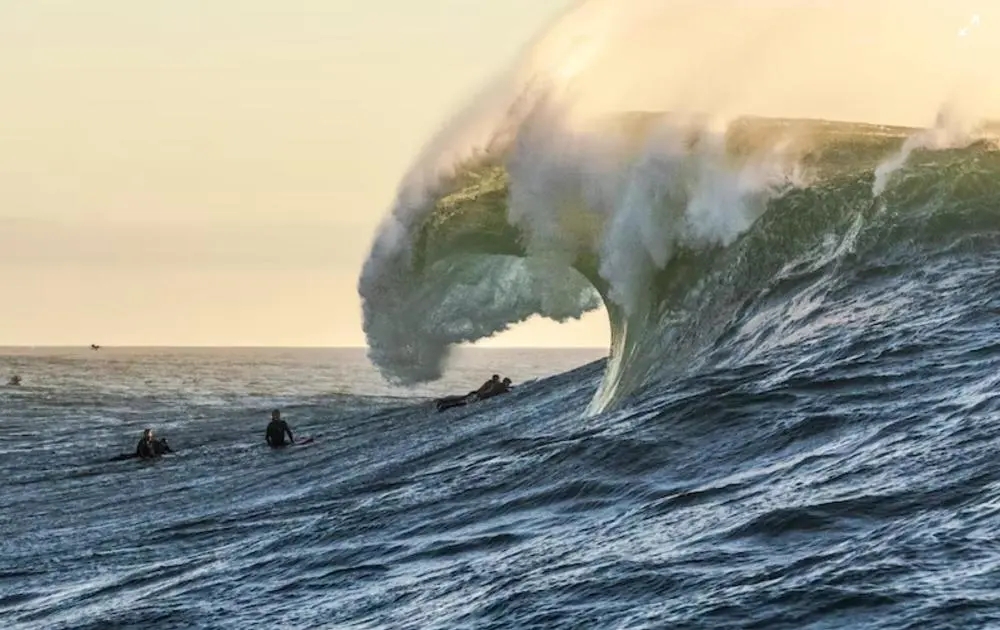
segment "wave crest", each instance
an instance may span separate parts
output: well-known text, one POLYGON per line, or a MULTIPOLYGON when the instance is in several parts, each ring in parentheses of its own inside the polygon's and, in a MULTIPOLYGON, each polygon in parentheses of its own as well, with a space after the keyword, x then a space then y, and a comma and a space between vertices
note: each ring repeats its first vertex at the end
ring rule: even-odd
POLYGON ((690 365, 763 290, 792 269, 812 268, 851 251, 874 230, 885 228, 878 216, 910 182, 900 175, 921 151, 966 148, 983 133, 951 133, 955 121, 945 116, 932 132, 881 125, 751 117, 636 113, 581 119, 572 83, 516 71, 474 126, 464 122, 437 138, 402 185, 393 211, 380 230, 359 281, 370 358, 388 380, 405 384, 439 378, 452 345, 488 337, 536 314, 562 322, 604 305, 610 319, 612 344, 606 375, 590 409, 605 409, 667 368, 690 365), (441 138, 463 136, 479 138, 462 152, 441 138))

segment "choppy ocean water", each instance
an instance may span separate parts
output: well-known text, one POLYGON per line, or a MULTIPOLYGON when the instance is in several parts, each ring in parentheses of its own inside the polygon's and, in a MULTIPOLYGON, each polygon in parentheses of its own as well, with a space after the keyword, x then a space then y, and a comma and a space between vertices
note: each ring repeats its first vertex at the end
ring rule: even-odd
POLYGON ((612 329, 608 360, 522 389, 501 405, 476 409, 447 435, 448 447, 431 446, 400 474, 400 523, 419 513, 444 517, 445 527, 413 522, 396 541, 434 580, 412 591, 384 586, 380 603, 345 622, 387 627, 674 628, 1000 628, 1000 549, 993 540, 1000 525, 1000 467, 997 463, 1000 372, 1000 138, 996 122, 960 129, 945 107, 930 130, 833 121, 746 117, 717 125, 669 113, 641 112, 577 124, 558 92, 534 91, 531 81, 515 87, 513 107, 485 148, 465 147, 443 132, 413 166, 371 250, 359 283, 372 360, 386 376, 420 383, 434 377, 449 344, 485 337, 535 313, 559 320, 603 306, 612 329), (427 180, 437 161, 455 156, 451 170, 427 180), (413 557, 412 534, 428 537, 413 557))
POLYGON ((198 350, 4 351, 0 364, 25 378, 22 387, 0 389, 0 458, 5 489, 0 518, 0 619, 4 628, 576 628, 580 627, 763 628, 971 628, 1000 624, 1000 547, 994 539, 1000 516, 996 389, 1000 359, 995 313, 971 308, 963 316, 913 321, 915 345, 901 344, 886 328, 829 338, 747 362, 704 369, 644 391, 616 411, 586 417, 584 412, 605 368, 598 351, 464 351, 441 384, 407 397, 381 383, 359 351, 198 350), (519 387, 506 397, 443 413, 434 412, 428 397, 469 388, 493 370, 513 376, 519 387), (297 434, 320 436, 313 445, 272 452, 262 444, 267 411, 280 406, 297 434), (107 457, 131 449, 145 425, 168 437, 177 452, 154 462, 106 462, 107 457))
POLYGON ((360 597, 358 587, 384 574, 386 558, 365 550, 394 545, 391 535, 379 544, 371 539, 372 529, 396 519, 377 510, 366 517, 366 509, 396 503, 400 471, 438 440, 445 449, 452 430, 468 430, 457 411, 438 415, 428 401, 435 395, 469 391, 498 370, 522 383, 590 362, 604 353, 596 350, 463 350, 443 379, 432 386, 404 390, 388 386, 357 350, 201 349, 102 349, 96 352, 85 349, 7 349, 0 351, 0 375, 21 375, 21 387, 0 387, 0 468, 7 489, 0 511, 0 625, 7 627, 335 627, 360 622, 347 605, 360 597), (263 445, 263 431, 272 407, 281 408, 296 435, 318 437, 312 445, 275 453, 263 445), (168 438, 176 453, 155 462, 108 462, 115 454, 132 451, 143 427, 168 438))

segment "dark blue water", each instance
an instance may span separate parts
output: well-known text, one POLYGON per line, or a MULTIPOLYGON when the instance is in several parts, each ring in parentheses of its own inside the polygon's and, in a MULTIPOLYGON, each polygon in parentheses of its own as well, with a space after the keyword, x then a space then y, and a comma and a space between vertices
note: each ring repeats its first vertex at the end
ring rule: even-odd
POLYGON ((438 415, 428 401, 431 395, 468 390, 497 369, 526 381, 594 360, 600 350, 477 350, 460 353, 444 381, 401 397, 366 362, 363 350, 136 350, 107 348, 100 350, 0 350, 4 374, 20 373, 23 386, 0 388, 0 465, 6 488, 0 514, 0 626, 5 628, 204 627, 331 627, 350 622, 346 596, 368 582, 373 598, 389 567, 374 549, 400 547, 389 540, 373 543, 381 513, 369 509, 392 507, 403 484, 395 480, 423 450, 442 448, 462 429, 461 412, 438 415), (271 407, 281 407, 297 436, 316 436, 314 444, 274 452, 263 445, 263 433, 271 407), (168 438, 176 453, 154 462, 106 461, 119 453, 132 451, 144 426, 168 438))
MULTIPOLYGON (((804 286, 785 278, 735 322, 695 369, 639 390, 617 410, 586 418, 584 412, 603 373, 603 361, 526 384, 505 397, 438 414, 425 399, 304 392, 291 396, 255 392, 248 374, 279 374, 338 362, 337 356, 128 355, 97 362, 90 356, 7 356, 23 374, 61 375, 63 386, 4 390, 0 439, 6 495, 0 517, 0 616, 9 628, 203 627, 400 628, 979 628, 1000 624, 1000 472, 997 389, 1000 379, 1000 257, 988 242, 889 275, 860 264, 804 286), (131 444, 148 423, 170 438, 178 453, 151 463, 101 461, 131 444), (267 409, 280 404, 299 435, 321 435, 315 444, 273 452, 261 446, 267 409), (217 378, 200 388, 177 382, 177 374, 201 373, 217 378), (108 386, 117 370, 128 387, 108 386)), ((524 371, 527 359, 554 366, 558 351, 479 363, 524 371)), ((584 355, 568 355, 561 361, 587 363, 584 355)))

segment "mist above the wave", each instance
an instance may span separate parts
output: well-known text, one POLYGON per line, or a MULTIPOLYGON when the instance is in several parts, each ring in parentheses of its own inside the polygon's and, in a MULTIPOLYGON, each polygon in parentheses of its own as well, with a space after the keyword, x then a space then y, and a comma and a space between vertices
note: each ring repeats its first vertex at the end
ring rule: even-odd
POLYGON ((401 184, 396 206, 388 221, 401 223, 405 228, 426 209, 429 190, 473 156, 500 151, 524 132, 523 124, 541 108, 558 113, 560 131, 586 128, 594 121, 628 111, 649 111, 701 117, 701 124, 721 130, 739 116, 819 119, 932 128, 945 109, 953 119, 960 113, 967 126, 984 119, 1000 119, 1000 0, 836 0, 584 0, 557 19, 534 40, 508 70, 489 83, 427 143, 401 184))
MULTIPOLYGON (((680 251, 728 246, 754 223, 773 197, 803 182, 795 155, 778 142, 760 146, 736 161, 727 153, 726 138, 733 121, 743 116, 820 119, 927 127, 940 125, 940 111, 959 112, 964 121, 1000 117, 1000 83, 988 61, 1000 58, 1000 41, 985 3, 962 0, 915 5, 900 0, 817 2, 590 0, 568 11, 545 30, 510 68, 473 99, 424 148, 400 186, 394 207, 379 232, 359 282, 371 359, 390 380, 411 383, 438 378, 452 344, 474 341, 536 314, 563 321, 599 306, 583 279, 568 272, 575 266, 602 292, 606 304, 630 318, 654 310, 656 277, 680 251), (505 220, 517 229, 525 263, 464 250, 457 256, 414 264, 420 237, 456 173, 475 172, 486 163, 500 164, 507 175, 505 220), (636 111, 670 112, 671 116, 639 130, 627 126, 619 114, 636 111)), ((467 228, 474 229, 484 208, 469 191, 468 202, 448 210, 468 214, 467 228)), ((881 169, 884 181, 904 163, 908 153, 881 169)), ((499 250, 514 251, 514 244, 503 243, 499 250)))
POLYGON ((769 1, 725 0, 591 0, 570 11, 535 43, 517 69, 522 80, 543 81, 568 95, 578 116, 639 110, 705 114, 725 118, 747 115, 792 118, 810 118, 921 127, 932 124, 944 104, 976 118, 1000 118, 1000 28, 1000 2, 964 0, 913 2, 906 0, 769 1))

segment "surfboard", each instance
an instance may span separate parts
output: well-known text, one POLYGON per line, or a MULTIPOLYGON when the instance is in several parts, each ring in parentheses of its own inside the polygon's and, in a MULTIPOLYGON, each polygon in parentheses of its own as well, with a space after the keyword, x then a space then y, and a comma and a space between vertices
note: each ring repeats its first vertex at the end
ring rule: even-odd
POLYGON ((464 396, 451 396, 436 400, 435 402, 438 413, 451 408, 468 405, 473 399, 472 393, 464 396))
POLYGON ((283 444, 275 446, 267 445, 273 449, 282 449, 297 446, 307 446, 315 443, 316 439, 323 436, 321 434, 314 436, 309 436, 297 439, 295 442, 287 442, 283 444))
POLYGON ((174 452, 172 451, 169 453, 164 453, 151 457, 142 458, 133 453, 126 453, 120 454, 109 459, 108 462, 115 462, 131 460, 148 461, 156 461, 174 452))

